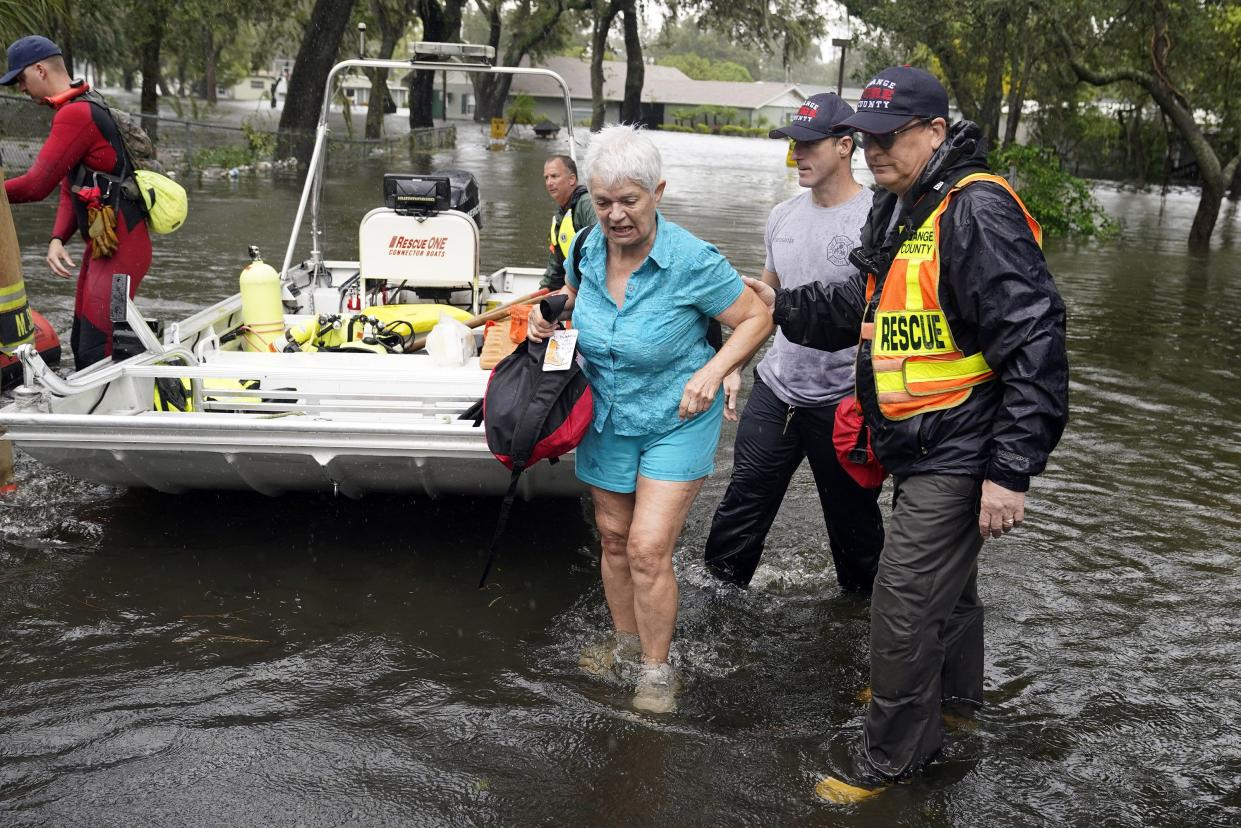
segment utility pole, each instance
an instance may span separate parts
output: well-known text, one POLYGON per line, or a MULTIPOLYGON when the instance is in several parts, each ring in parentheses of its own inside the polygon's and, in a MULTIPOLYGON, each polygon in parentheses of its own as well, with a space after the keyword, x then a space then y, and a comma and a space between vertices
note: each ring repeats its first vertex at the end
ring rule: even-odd
POLYGON ((843 80, 846 56, 848 47, 852 44, 852 38, 833 38, 831 42, 833 46, 839 47, 841 50, 838 72, 837 96, 843 96, 843 80))

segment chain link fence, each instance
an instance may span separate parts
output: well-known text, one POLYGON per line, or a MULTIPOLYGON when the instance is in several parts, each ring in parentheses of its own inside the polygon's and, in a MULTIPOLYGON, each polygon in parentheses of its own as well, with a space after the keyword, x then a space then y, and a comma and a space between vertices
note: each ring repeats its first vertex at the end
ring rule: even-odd
MULTIPOLYGON (((157 116, 157 149, 164 167, 186 173, 280 161, 272 157, 276 143, 276 132, 250 126, 157 116)), ((0 94, 0 159, 9 178, 30 168, 49 132, 53 113, 48 107, 35 105, 24 97, 0 94)), ((376 157, 404 157, 455 146, 456 128, 450 125, 418 130, 378 139, 350 139, 339 136, 343 129, 335 129, 329 136, 327 157, 330 165, 345 165, 376 157)))

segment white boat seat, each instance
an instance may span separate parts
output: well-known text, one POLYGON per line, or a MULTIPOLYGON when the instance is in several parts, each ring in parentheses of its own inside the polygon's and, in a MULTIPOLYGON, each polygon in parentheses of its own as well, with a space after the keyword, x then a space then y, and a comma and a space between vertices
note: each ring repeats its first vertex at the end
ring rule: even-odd
POLYGON ((404 215, 388 208, 377 208, 367 213, 359 225, 359 274, 365 291, 365 282, 384 280, 392 287, 403 283, 410 288, 460 289, 473 288, 477 283, 479 263, 479 234, 475 222, 464 213, 448 210, 433 216, 404 215))

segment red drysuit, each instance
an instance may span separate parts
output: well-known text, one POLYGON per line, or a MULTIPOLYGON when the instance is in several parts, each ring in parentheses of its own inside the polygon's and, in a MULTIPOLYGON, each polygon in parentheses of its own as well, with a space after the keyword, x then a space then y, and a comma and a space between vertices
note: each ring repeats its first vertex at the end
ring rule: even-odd
POLYGON ((92 244, 87 235, 86 206, 70 190, 70 180, 82 165, 87 173, 95 170, 119 177, 124 171, 123 146, 118 130, 106 110, 79 98, 89 88, 81 81, 65 93, 48 100, 56 111, 48 138, 28 173, 5 182, 6 193, 11 203, 40 201, 60 183, 60 198, 52 237, 67 241, 76 229, 86 241, 77 286, 71 342, 78 370, 110 355, 112 327, 108 308, 113 273, 129 273, 131 298, 150 267, 152 252, 148 230, 139 205, 115 193, 110 203, 116 208, 118 248, 113 257, 92 259, 92 244))

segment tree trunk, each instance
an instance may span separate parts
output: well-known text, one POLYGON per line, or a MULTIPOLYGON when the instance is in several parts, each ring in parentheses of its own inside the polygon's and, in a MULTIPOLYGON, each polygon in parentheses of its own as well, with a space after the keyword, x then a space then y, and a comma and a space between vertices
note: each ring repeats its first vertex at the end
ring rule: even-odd
MULTIPOLYGON (((474 122, 484 123, 495 117, 503 117, 503 105, 511 85, 512 75, 499 75, 487 76, 479 74, 471 74, 470 78, 476 101, 473 117, 474 122)), ((488 44, 500 55, 500 44, 502 33, 501 0, 495 0, 488 6, 481 6, 489 25, 488 44)), ((524 53, 518 55, 516 63, 509 62, 509 57, 513 50, 510 46, 510 54, 504 55, 502 65, 518 65, 524 53)))
POLYGON ((1241 198, 1241 162, 1241 155, 1234 159, 1230 164, 1233 171, 1231 177, 1231 183, 1228 198, 1233 201, 1235 201, 1241 198))
POLYGON ((152 8, 148 13, 147 23, 141 42, 140 53, 142 80, 140 103, 143 128, 154 144, 158 142, 158 86, 160 75, 160 59, 164 22, 163 10, 152 8))
POLYGON ((214 35, 209 26, 204 28, 204 55, 205 67, 204 80, 207 104, 214 106, 218 103, 217 82, 217 61, 218 53, 214 41, 214 35))
POLYGON ((74 48, 71 17, 62 18, 57 26, 56 41, 61 50, 67 73, 72 78, 75 73, 74 48))
POLYGON ((1189 242, 1190 251, 1197 254, 1205 254, 1209 249, 1210 239, 1221 208, 1224 192, 1222 180, 1209 180, 1204 176, 1203 187, 1198 206, 1190 229, 1189 242))
POLYGON ((1024 103, 1024 92, 1030 65, 1028 46, 1022 49, 1020 57, 1015 61, 1013 75, 1007 100, 1008 113, 1006 121, 1003 142, 1003 146, 1007 147, 1015 143, 1024 103))
POLYGON ((324 87, 352 12, 354 0, 316 0, 296 57, 292 75, 289 79, 285 103, 278 126, 276 159, 295 157, 303 166, 308 163, 313 150, 316 128, 323 103, 324 87))
POLYGON ((409 124, 411 129, 434 127, 433 108, 433 98, 435 71, 418 71, 411 73, 410 90, 409 94, 410 102, 409 124))
POLYGON ((603 64, 609 30, 619 10, 614 0, 601 7, 597 7, 592 39, 592 51, 590 68, 592 103, 591 132, 602 130, 606 118, 606 102, 604 98, 604 79, 603 64))
MULTIPOLYGON (((460 42, 460 38, 464 0, 443 0, 442 7, 439 0, 419 0, 419 14, 423 27, 423 39, 432 42, 460 42)), ((413 73, 410 82, 410 110, 409 121, 411 129, 433 127, 433 98, 435 71, 419 71, 413 73)))
POLYGON ((382 135, 383 130, 384 112, 388 98, 387 82, 389 74, 387 69, 380 68, 371 70, 371 88, 367 106, 364 135, 366 139, 373 140, 379 139, 382 135))
POLYGON ((1004 48, 1006 25, 1002 15, 994 24, 994 27, 986 61, 986 76, 979 114, 983 136, 984 148, 988 150, 996 145, 1000 132, 1000 123, 1003 98, 1003 82, 1007 67, 1006 53, 1004 48))
MULTIPOLYGON (((397 43, 404 31, 408 18, 413 12, 414 0, 405 0, 397 7, 391 8, 382 0, 372 0, 372 8, 380 30, 380 48, 377 56, 382 59, 391 59, 397 43)), ((371 80, 371 89, 366 116, 365 135, 366 139, 379 139, 383 131, 383 121, 387 105, 391 98, 387 85, 389 74, 388 69, 377 69, 369 73, 371 80)))
POLYGON ((1203 186, 1198 207, 1189 234, 1189 248, 1192 253, 1205 253, 1209 247, 1209 243, 1220 209, 1225 187, 1222 167, 1218 157, 1206 139, 1191 112, 1179 103, 1171 89, 1158 79, 1146 75, 1149 85, 1147 89, 1173 126, 1187 143, 1197 162, 1203 186))
POLYGON ((489 83, 475 87, 476 101, 474 120, 483 123, 489 122, 493 118, 504 117, 504 106, 511 88, 513 76, 506 74, 482 79, 489 81, 489 83))
POLYGON ((624 36, 626 51, 626 76, 623 101, 621 105, 620 118, 621 123, 638 124, 642 122, 641 103, 641 95, 644 83, 644 65, 642 45, 639 38, 638 12, 636 0, 624 0, 624 36))

